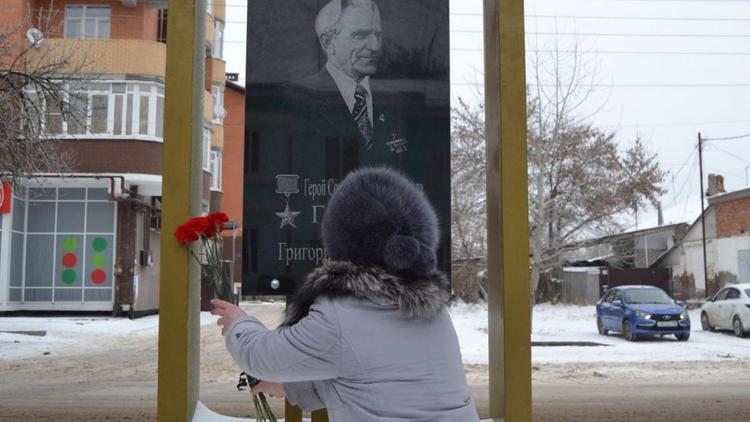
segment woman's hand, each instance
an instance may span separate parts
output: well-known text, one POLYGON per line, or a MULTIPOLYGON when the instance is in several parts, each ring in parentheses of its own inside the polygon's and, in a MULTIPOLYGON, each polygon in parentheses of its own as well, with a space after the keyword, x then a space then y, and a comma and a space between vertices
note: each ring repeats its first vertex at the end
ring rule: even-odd
POLYGON ((247 315, 245 311, 232 303, 218 299, 213 299, 209 302, 214 306, 210 314, 221 316, 216 323, 221 327, 221 335, 225 335, 228 327, 236 320, 243 318, 247 315))
POLYGON ((259 393, 263 393, 267 394, 271 397, 285 398, 285 392, 282 383, 262 381, 255 386, 251 388, 251 394, 255 395, 259 393))

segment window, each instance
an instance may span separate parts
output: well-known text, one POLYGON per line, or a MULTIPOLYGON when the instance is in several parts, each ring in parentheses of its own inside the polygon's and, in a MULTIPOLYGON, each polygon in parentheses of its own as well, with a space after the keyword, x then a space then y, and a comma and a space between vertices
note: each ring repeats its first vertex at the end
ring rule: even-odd
POLYGON ((92 92, 91 99, 91 120, 90 133, 107 133, 108 115, 108 106, 110 97, 108 93, 99 93, 93 94, 92 92))
POLYGON ((159 9, 158 17, 157 40, 158 42, 167 43, 167 33, 168 13, 168 9, 159 9))
POLYGON ((202 166, 203 170, 207 171, 211 171, 210 164, 211 141, 212 133, 210 127, 204 125, 202 147, 203 151, 202 158, 202 166))
POLYGON ((70 187, 29 187, 22 197, 14 197, 14 213, 12 225, 12 251, 9 270, 11 274, 10 297, 11 302, 109 302, 110 310, 113 293, 116 219, 116 203, 112 201, 106 187, 70 187))
POLYGON ((222 187, 222 154, 221 150, 215 149, 211 149, 211 190, 217 191, 221 191, 222 187))
POLYGON ((213 121, 216 123, 223 123, 223 118, 225 113, 224 104, 224 88, 220 85, 212 85, 213 109, 213 121))
POLYGON ((719 292, 718 292, 714 298, 715 301, 722 301, 726 299, 728 293, 728 289, 724 289, 719 292))
POLYGON ((224 22, 218 20, 214 22, 214 38, 213 42, 214 46, 214 51, 213 56, 219 58, 223 58, 223 50, 224 28, 225 26, 224 22))
POLYGON ((162 225, 161 218, 161 210, 152 209, 149 216, 150 217, 149 226, 150 230, 160 233, 162 225))
POLYGON ((106 39, 110 38, 110 20, 111 10, 109 6, 66 6, 65 11, 64 33, 66 38, 73 39, 106 39))
POLYGON ((101 83, 97 82, 84 85, 71 84, 65 88, 69 93, 64 97, 67 113, 64 120, 60 102, 50 97, 38 100, 35 91, 28 91, 29 98, 42 102, 40 110, 43 110, 45 130, 48 135, 103 136, 135 136, 162 139, 164 127, 164 89, 162 83, 124 82, 101 83))
POLYGON ((726 298, 727 300, 734 299, 739 299, 740 297, 740 291, 734 288, 729 288, 728 291, 726 298))
POLYGON ((88 109, 88 103, 85 94, 81 94, 80 92, 75 92, 68 96, 68 119, 66 120, 67 126, 67 133, 75 135, 85 134, 86 132, 88 109))
POLYGON ((206 0, 207 13, 213 16, 213 6, 214 0, 206 0))
POLYGON ((162 87, 157 87, 156 106, 156 121, 155 134, 157 138, 163 139, 164 131, 164 91, 162 87))
POLYGON ((138 134, 145 135, 149 135, 149 114, 151 94, 151 85, 139 85, 138 88, 139 93, 138 96, 138 134))
POLYGON ((63 130, 62 123, 63 123, 60 102, 53 98, 47 95, 46 102, 46 127, 47 133, 54 134, 61 134, 63 130))
POLYGON ((623 300, 622 296, 622 292, 620 290, 616 290, 615 293, 615 295, 613 297, 613 301, 621 301, 623 300))

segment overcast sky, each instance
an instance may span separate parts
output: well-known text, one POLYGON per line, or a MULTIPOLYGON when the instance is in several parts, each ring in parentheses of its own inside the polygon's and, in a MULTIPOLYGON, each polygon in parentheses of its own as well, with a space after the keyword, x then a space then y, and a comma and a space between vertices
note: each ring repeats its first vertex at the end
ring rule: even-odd
MULTIPOLYGON (((742 0, 526 0, 527 55, 536 49, 544 50, 553 45, 555 38, 563 49, 577 41, 585 52, 585 60, 596 70, 594 95, 590 96, 584 115, 597 110, 591 119, 598 127, 615 132, 622 147, 630 146, 639 135, 651 151, 657 154, 662 167, 669 172, 663 204, 668 222, 692 221, 700 211, 698 165, 696 149, 698 132, 710 139, 750 134, 750 1, 742 0)), ((482 0, 451 0, 451 72, 452 96, 478 102, 476 84, 483 81, 482 0)), ((704 153, 704 172, 724 174, 727 191, 746 187, 750 163, 750 137, 734 140, 709 142, 704 153)), ((246 0, 227 0, 227 14, 225 55, 228 72, 239 72, 243 81, 245 68, 246 0)), ((639 227, 647 224, 650 217, 641 215, 639 227)))

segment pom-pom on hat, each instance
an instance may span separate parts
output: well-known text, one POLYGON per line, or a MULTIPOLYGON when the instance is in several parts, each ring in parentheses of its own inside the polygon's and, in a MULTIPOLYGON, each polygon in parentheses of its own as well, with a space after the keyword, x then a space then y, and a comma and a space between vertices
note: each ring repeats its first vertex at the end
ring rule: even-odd
POLYGON ((396 171, 384 168, 367 168, 350 173, 340 184, 328 204, 322 224, 322 237, 330 259, 338 261, 349 261, 356 265, 370 267, 380 267, 392 272, 406 271, 420 276, 435 270, 439 233, 437 216, 426 197, 413 183, 396 171))

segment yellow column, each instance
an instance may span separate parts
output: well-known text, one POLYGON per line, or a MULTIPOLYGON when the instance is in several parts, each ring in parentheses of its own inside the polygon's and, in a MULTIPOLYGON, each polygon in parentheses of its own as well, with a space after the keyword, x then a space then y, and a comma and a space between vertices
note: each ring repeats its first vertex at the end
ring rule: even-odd
POLYGON ((165 130, 163 154, 162 213, 159 343, 158 348, 158 420, 164 422, 191 421, 198 398, 199 382, 200 328, 199 323, 200 273, 197 264, 190 259, 188 249, 175 241, 173 235, 175 228, 190 217, 201 213, 203 104, 204 78, 205 0, 169 0, 168 34, 165 97, 165 130))
POLYGON ((532 405, 530 333, 531 327, 528 227, 528 206, 526 130, 525 50, 523 0, 485 0, 485 93, 486 115, 489 309, 489 333, 490 417, 495 421, 518 422, 530 422, 532 405))

